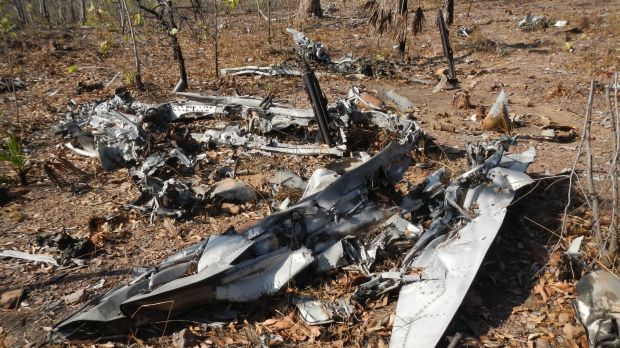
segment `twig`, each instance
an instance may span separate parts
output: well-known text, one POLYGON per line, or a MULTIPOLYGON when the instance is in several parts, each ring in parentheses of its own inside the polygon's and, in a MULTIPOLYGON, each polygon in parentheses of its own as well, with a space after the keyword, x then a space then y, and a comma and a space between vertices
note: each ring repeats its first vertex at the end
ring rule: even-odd
MULTIPOLYGON (((562 222, 560 234, 560 237, 557 242, 553 249, 553 251, 557 250, 563 238, 566 233, 566 227, 568 210, 571 203, 571 199, 573 180, 575 173, 576 167, 580 158, 586 134, 586 127, 588 122, 589 114, 586 110, 586 113, 586 117, 584 121, 584 126, 582 130, 581 139, 579 144, 577 148, 577 153, 570 172, 569 178, 569 182, 567 198, 567 202, 565 206, 562 218, 562 222)), ((589 110, 592 102, 594 90, 594 79, 591 80, 590 92, 586 109, 589 110)))
POLYGON ((600 228, 599 201, 594 184, 593 173, 593 157, 591 139, 591 113, 594 90, 594 79, 592 79, 590 93, 585 117, 586 119, 585 127, 586 141, 586 150, 587 172, 586 170, 588 189, 588 193, 591 199, 592 203, 593 227, 595 236, 600 248, 603 248, 603 241, 600 228))
POLYGON ((613 129, 613 133, 614 149, 610 172, 612 183, 612 192, 613 196, 612 201, 612 213, 609 231, 609 244, 608 248, 605 252, 605 256, 610 260, 610 264, 613 266, 615 262, 618 242, 618 205, 619 201, 618 182, 618 170, 617 166, 618 156, 620 156, 620 132, 618 128, 620 127, 620 116, 618 110, 618 74, 616 71, 612 82, 614 87, 613 91, 614 97, 614 108, 611 107, 611 100, 609 99, 613 129))

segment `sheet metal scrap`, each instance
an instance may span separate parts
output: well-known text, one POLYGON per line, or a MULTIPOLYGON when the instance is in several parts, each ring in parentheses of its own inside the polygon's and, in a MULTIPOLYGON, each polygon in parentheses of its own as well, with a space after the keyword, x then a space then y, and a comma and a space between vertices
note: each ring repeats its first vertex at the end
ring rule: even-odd
POLYGON ((403 274, 414 269, 422 269, 421 280, 403 286, 400 291, 390 347, 407 347, 411 346, 432 347, 437 344, 463 299, 479 268, 505 217, 508 205, 512 202, 516 190, 534 181, 522 171, 534 160, 535 154, 533 148, 520 156, 505 155, 501 148, 495 154, 451 182, 445 189, 443 207, 428 229, 405 258, 401 270, 403 274), (471 219, 465 210, 477 205, 477 216, 471 219), (485 178, 487 182, 473 179, 477 177, 485 178), (455 202, 464 201, 462 208, 455 202), (434 238, 423 238, 428 235, 434 238))
POLYGON ((385 205, 372 196, 378 191, 394 192, 393 185, 398 182, 411 163, 409 153, 415 149, 425 135, 417 126, 402 141, 390 143, 386 148, 363 164, 343 175, 323 190, 307 197, 288 209, 268 216, 240 235, 233 231, 222 235, 214 235, 203 241, 175 254, 139 276, 127 285, 117 288, 91 302, 87 306, 56 326, 49 337, 53 340, 63 337, 70 340, 85 339, 107 339, 126 334, 128 329, 141 328, 151 323, 175 317, 197 306, 214 301, 248 302, 278 291, 301 271, 309 267, 334 244, 347 237, 365 234, 399 211, 397 206, 385 205))
POLYGON ((579 319, 585 327, 587 334, 590 347, 620 347, 620 278, 616 275, 604 270, 597 270, 583 276, 576 286, 577 298, 574 303, 579 319))

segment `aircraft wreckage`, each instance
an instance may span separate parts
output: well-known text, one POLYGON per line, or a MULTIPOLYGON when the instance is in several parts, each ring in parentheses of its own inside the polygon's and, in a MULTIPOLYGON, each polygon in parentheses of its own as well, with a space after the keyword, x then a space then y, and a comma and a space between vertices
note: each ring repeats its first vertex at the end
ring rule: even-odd
POLYGON ((215 302, 248 302, 277 293, 300 273, 321 273, 338 271, 344 267, 357 269, 368 280, 356 288, 351 296, 332 303, 296 298, 294 302, 304 320, 313 325, 353 319, 351 301, 358 302, 390 292, 399 292, 390 347, 433 347, 439 341, 463 299, 500 227, 517 190, 533 181, 524 171, 535 158, 534 148, 520 154, 508 153, 508 147, 517 140, 505 137, 497 141, 468 146, 466 151, 471 167, 467 172, 453 178, 443 169, 434 172, 420 185, 407 184, 403 192, 403 177, 408 168, 415 164, 413 154, 422 152, 430 139, 415 122, 364 101, 359 89, 352 88, 348 97, 328 106, 314 75, 306 71, 303 76, 313 110, 296 109, 268 98, 206 96, 184 93, 188 100, 157 105, 142 104, 121 93, 105 103, 73 109, 55 131, 71 140, 65 145, 78 154, 99 158, 105 170, 127 167, 143 194, 129 205, 152 215, 182 216, 187 205, 208 200, 218 193, 212 188, 189 185, 178 173, 190 171, 204 159, 203 150, 205 145, 230 146, 261 153, 274 152, 304 155, 326 154, 334 157, 353 153, 348 140, 350 128, 361 124, 387 130, 392 134, 392 141, 374 156, 364 156, 343 175, 321 168, 311 176, 301 199, 249 227, 233 228, 179 251, 150 269, 141 269, 133 280, 98 297, 53 328, 49 337, 52 342, 67 340, 106 340, 119 338, 215 302), (293 143, 280 141, 271 134, 292 128, 305 130, 293 143), (385 271, 377 265, 395 250, 398 267, 385 271), (196 120, 227 121, 190 128, 183 126, 196 120))
MULTIPOLYGON (((395 188, 413 161, 410 154, 418 150, 427 135, 414 122, 410 122, 399 139, 393 141, 377 154, 343 175, 318 175, 318 180, 327 180, 317 192, 308 191, 299 202, 258 222, 245 230, 230 229, 223 234, 215 235, 174 254, 156 266, 144 271, 129 283, 100 296, 54 327, 50 335, 51 340, 106 340, 125 336, 131 331, 181 315, 191 309, 217 301, 249 302, 278 292, 301 272, 328 272, 347 266, 358 268, 369 280, 357 287, 351 299, 357 301, 392 291, 399 291, 390 347, 432 347, 438 342, 463 299, 502 223, 517 190, 533 181, 524 171, 535 158, 534 149, 518 154, 507 154, 508 147, 515 139, 507 138, 495 142, 468 146, 467 152, 472 168, 450 181, 442 169, 434 173, 421 184, 404 193, 395 188), (408 250, 401 250, 400 268, 376 273, 373 268, 386 250, 402 245, 403 240, 410 241, 408 250), (433 221, 425 228, 415 222, 425 218, 433 221)), ((300 315, 311 324, 331 322, 333 316, 345 317, 351 309, 344 299, 337 303, 297 300, 300 315)), ((118 116, 127 130, 125 139, 137 139, 142 135, 137 123, 118 116)), ((192 104, 180 103, 165 106, 174 111, 167 114, 173 121, 184 116, 179 110, 192 104)), ((118 149, 114 156, 131 159, 133 155, 131 149, 118 149)), ((219 107, 205 108, 199 114, 217 111, 219 107)), ((94 143, 105 148, 110 147, 97 139, 94 143)))

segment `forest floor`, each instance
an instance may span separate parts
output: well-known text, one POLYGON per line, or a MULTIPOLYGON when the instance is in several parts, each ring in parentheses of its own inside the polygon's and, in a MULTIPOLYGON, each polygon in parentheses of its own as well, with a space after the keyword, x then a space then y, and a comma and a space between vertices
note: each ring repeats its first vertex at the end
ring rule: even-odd
MULTIPOLYGON (((428 10, 425 31, 409 38, 405 69, 393 76, 354 78, 333 74, 318 77, 329 102, 345 96, 352 85, 382 96, 385 90, 394 90, 413 101, 416 121, 441 145, 463 150, 467 143, 499 138, 499 133, 483 131, 470 118, 479 104, 489 109, 502 88, 509 96, 511 116, 520 122, 513 132, 521 138, 514 152, 534 146, 538 156, 527 172, 540 181, 515 202, 446 336, 462 333, 461 345, 492 347, 587 347, 585 332, 572 306, 577 278, 563 276, 560 257, 574 237, 590 233, 589 211, 585 205, 571 205, 568 232, 559 237, 560 221, 566 201, 567 178, 547 179, 572 167, 584 120, 584 111, 592 76, 596 81, 592 131, 596 173, 605 173, 612 150, 604 86, 620 68, 620 1, 552 0, 544 1, 475 1, 467 17, 469 3, 456 1, 455 20, 449 30, 462 92, 467 91, 472 108, 458 109, 453 103, 456 91, 433 92, 437 69, 445 66, 440 38, 435 23, 435 10, 428 10), (547 15, 553 25, 545 30, 524 33, 515 26, 527 13, 547 15), (541 138, 541 126, 549 122, 575 131, 576 137, 562 141, 541 138), (464 26, 472 29, 471 37, 456 36, 456 28, 464 26), (433 81, 433 85, 410 82, 408 78, 433 81), (568 20, 566 27, 554 27, 555 20, 568 20)), ((82 158, 67 150, 51 128, 60 122, 69 102, 81 103, 107 100, 122 84, 133 66, 133 53, 128 39, 104 24, 91 27, 54 27, 21 31, 0 62, 0 77, 18 76, 26 87, 17 93, 23 145, 31 162, 27 185, 21 188, 9 165, 0 164, 0 174, 13 199, 0 205, 0 250, 41 251, 36 238, 64 231, 78 238, 93 238, 93 234, 105 234, 95 255, 80 267, 74 265, 54 267, 6 258, 0 264, 0 293, 14 289, 26 290, 18 308, 0 311, 0 346, 15 347, 42 343, 50 328, 99 294, 131 280, 131 268, 152 266, 175 251, 228 228, 262 218, 270 213, 268 200, 242 205, 240 214, 228 214, 216 211, 186 220, 154 220, 123 207, 138 193, 127 170, 104 172, 98 160, 82 158), (77 193, 54 186, 42 168, 45 161, 55 157, 64 158, 91 175, 89 191, 77 193), (77 85, 99 82, 107 87, 91 92, 77 93, 77 85), (92 220, 109 216, 120 218, 93 229, 92 220), (64 297, 86 288, 85 295, 73 302, 64 297), (102 289, 89 289, 103 280, 102 289), (108 41, 105 51, 100 43, 108 41)), ((344 0, 330 18, 276 21, 272 26, 272 45, 267 44, 267 24, 254 12, 221 16, 219 67, 272 64, 295 59, 294 44, 285 29, 290 26, 323 43, 335 60, 345 54, 370 57, 377 63, 399 61, 391 37, 376 37, 369 25, 352 10, 344 11, 344 0)), ((270 93, 299 107, 310 108, 300 77, 215 77, 214 44, 209 37, 198 40, 181 26, 180 35, 192 91, 208 94, 266 96, 270 93)), ((393 296, 368 306, 365 318, 351 325, 333 324, 317 327, 303 334, 284 324, 279 332, 290 345, 382 347, 388 344, 395 301, 393 296)), ((136 100, 158 104, 178 98, 170 92, 178 78, 176 65, 164 35, 149 29, 148 24, 137 28, 145 91, 128 88, 136 100)), ((247 332, 266 330, 265 319, 301 321, 283 294, 252 304, 239 313, 237 320, 215 332, 194 323, 182 323, 175 330, 189 326, 206 346, 253 345, 247 332)), ((268 181, 278 169, 287 168, 305 178, 334 159, 327 156, 257 155, 241 157, 239 165, 247 173, 236 177, 261 192, 270 192, 268 181)), ((0 93, 0 132, 17 131, 14 93, 0 93)), ((407 177, 419 182, 433 170, 443 165, 458 173, 466 170, 466 158, 450 155, 426 169, 412 168, 407 177)), ((315 288, 335 297, 338 288, 350 283, 352 275, 343 272, 324 276, 315 288)), ((172 346, 171 333, 153 339, 128 338, 122 345, 172 346)), ((210 155, 223 160, 240 150, 221 147, 210 155)), ((591 261, 596 249, 587 238, 584 260, 591 261)), ((276 16, 288 16, 287 11, 275 11, 276 16)), ((424 1, 430 9, 439 2, 424 1)))

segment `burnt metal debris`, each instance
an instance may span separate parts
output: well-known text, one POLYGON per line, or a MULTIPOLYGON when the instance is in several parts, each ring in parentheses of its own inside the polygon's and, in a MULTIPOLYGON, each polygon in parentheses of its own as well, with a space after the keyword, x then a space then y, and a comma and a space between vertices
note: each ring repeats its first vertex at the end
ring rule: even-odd
POLYGON ((456 76, 456 70, 455 72, 453 53, 449 40, 449 32, 446 25, 442 11, 439 8, 437 18, 437 22, 441 37, 444 55, 448 63, 448 67, 447 86, 454 88, 458 87, 459 82, 456 76))
MULTIPOLYGON (((49 340, 107 340, 148 329, 159 322, 178 317, 199 306, 220 302, 249 302, 278 292, 301 273, 334 271, 346 267, 358 269, 369 280, 357 288, 351 298, 355 301, 393 291, 400 291, 390 347, 412 346, 431 347, 437 343, 462 300, 503 221, 507 208, 518 189, 533 182, 524 172, 535 156, 534 148, 521 154, 507 154, 508 146, 516 140, 506 137, 499 141, 468 146, 471 169, 449 181, 444 170, 437 171, 418 186, 410 185, 406 192, 396 189, 406 171, 414 162, 411 153, 423 151, 428 136, 416 123, 410 122, 405 130, 379 153, 341 175, 325 170, 310 179, 303 198, 289 207, 268 216, 245 230, 230 229, 178 252, 150 269, 142 269, 134 280, 97 298, 53 328, 49 340), (391 249, 399 256, 399 269, 382 270, 376 267, 391 249), (427 229, 420 224, 423 219, 432 221, 427 229)), ((311 324, 355 320, 351 313, 355 308, 344 299, 329 303, 311 299, 296 299, 300 315, 311 324)), ((290 176, 283 172, 273 183, 282 184, 290 176)), ((351 102, 360 94, 352 89, 351 102)))
POLYGON ((318 70, 315 74, 319 76, 335 74, 342 74, 359 77, 370 76, 376 77, 383 76, 398 76, 416 83, 431 84, 427 81, 413 78, 407 73, 412 70, 409 64, 402 62, 395 62, 388 60, 377 61, 374 57, 353 57, 350 53, 337 60, 331 58, 326 46, 321 43, 307 38, 304 33, 288 27, 287 31, 291 34, 295 47, 296 59, 268 66, 247 66, 224 68, 220 69, 220 75, 249 75, 272 76, 303 76, 303 65, 299 64, 299 60, 309 61, 312 67, 318 70))

